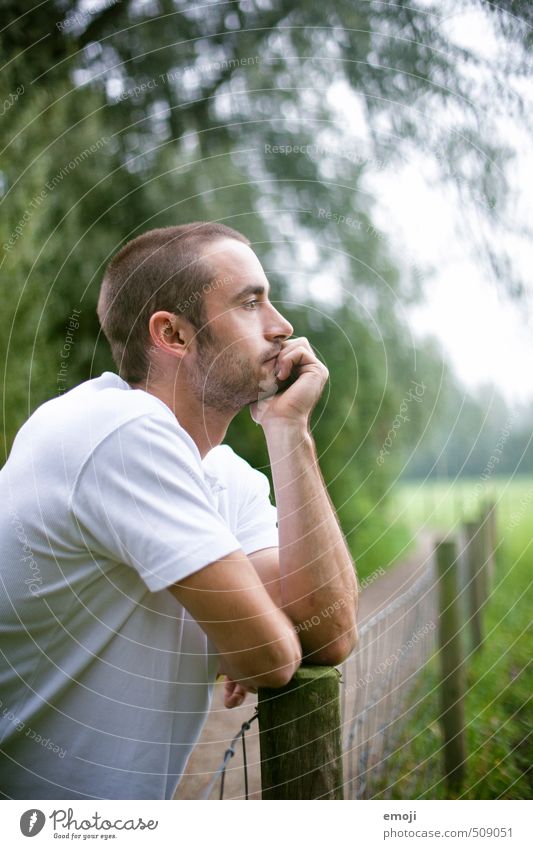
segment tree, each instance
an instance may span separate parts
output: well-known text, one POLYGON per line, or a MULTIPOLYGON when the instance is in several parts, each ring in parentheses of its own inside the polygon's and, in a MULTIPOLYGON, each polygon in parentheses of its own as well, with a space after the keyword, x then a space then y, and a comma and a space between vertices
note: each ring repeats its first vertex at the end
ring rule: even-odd
MULTIPOLYGON (((391 252, 386 236, 373 224, 374 204, 367 182, 373 172, 393 168, 415 148, 433 160, 439 179, 452 181, 462 195, 481 208, 486 226, 487 257, 509 291, 520 292, 520 279, 506 257, 488 245, 488 233, 507 226, 494 212, 495 197, 500 209, 508 193, 502 165, 511 150, 498 139, 495 102, 519 117, 523 101, 519 84, 526 75, 527 20, 502 16, 487 10, 505 50, 497 67, 454 42, 438 19, 436 8, 402 1, 391 6, 376 2, 296 3, 285 0, 244 0, 200 6, 179 0, 104 2, 94 12, 67 0, 50 0, 21 15, 17 2, 2 3, 5 25, 1 35, 6 62, 7 111, 2 176, 5 219, 3 267, 7 305, 4 313, 6 453, 20 424, 40 402, 113 365, 98 329, 95 307, 103 266, 124 241, 149 228, 199 219, 223 220, 247 233, 272 279, 274 296, 288 307, 298 333, 306 333, 330 366, 332 390, 325 409, 317 411, 316 430, 328 483, 347 532, 360 540, 365 528, 386 524, 384 504, 401 452, 393 452, 381 466, 376 460, 417 370, 400 311, 419 296, 427 274, 391 252), (72 309, 81 310, 65 374, 62 355, 72 309), (514 89, 510 88, 510 48, 514 89)), ((258 464, 266 460, 248 419, 242 415, 231 429, 231 440, 252 447, 249 458, 258 464)), ((416 440, 419 405, 399 438, 416 440)), ((479 5, 447 3, 445 13, 479 5)))

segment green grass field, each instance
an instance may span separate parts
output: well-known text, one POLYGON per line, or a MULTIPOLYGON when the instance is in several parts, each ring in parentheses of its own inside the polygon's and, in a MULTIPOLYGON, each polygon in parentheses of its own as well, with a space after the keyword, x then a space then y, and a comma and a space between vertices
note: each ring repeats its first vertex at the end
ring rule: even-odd
MULTIPOLYGON (((475 799, 531 799, 533 786, 531 734, 533 678, 531 663, 532 650, 533 566, 533 477, 516 477, 512 479, 492 479, 481 493, 478 479, 432 484, 405 484, 398 489, 395 502, 395 517, 405 521, 413 535, 422 526, 447 530, 476 515, 481 495, 490 497, 497 504, 498 542, 495 581, 485 616, 486 637, 482 651, 468 657, 466 707, 468 757, 465 784, 458 798, 475 799)), ((398 750, 389 760, 386 772, 375 793, 375 798, 448 798, 442 779, 442 732, 439 724, 438 665, 435 658, 428 665, 422 676, 417 693, 411 696, 412 703, 420 699, 418 706, 413 708, 407 724, 408 736, 403 735, 398 750)))

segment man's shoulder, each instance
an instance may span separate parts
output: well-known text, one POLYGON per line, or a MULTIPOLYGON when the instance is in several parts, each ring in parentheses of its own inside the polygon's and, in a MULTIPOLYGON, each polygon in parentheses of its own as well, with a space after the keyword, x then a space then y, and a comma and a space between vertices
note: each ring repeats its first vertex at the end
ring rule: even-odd
POLYGON ((134 390, 117 375, 107 372, 98 377, 90 379, 59 395, 41 404, 25 424, 42 423, 48 420, 61 419, 67 422, 79 421, 81 425, 86 422, 103 417, 113 422, 134 417, 138 414, 159 412, 163 415, 170 415, 170 410, 164 403, 154 396, 146 392, 134 390))
MULTIPOLYGON (((31 416, 17 434, 12 451, 12 460, 26 456, 31 445, 33 457, 41 458, 45 463, 61 455, 61 463, 70 468, 79 467, 97 447, 115 435, 119 438, 127 432, 131 437, 135 429, 145 429, 148 439, 154 433, 171 442, 183 443, 182 449, 189 448, 189 441, 170 410, 162 401, 145 392, 133 390, 116 375, 107 373, 98 378, 87 381, 58 397, 45 402, 31 416), (150 431, 146 427, 146 421, 153 425, 150 431)), ((121 453, 127 452, 128 440, 121 440, 121 453)))
POLYGON ((107 372, 97 378, 87 381, 76 387, 62 397, 62 401, 69 406, 73 414, 103 416, 109 416, 111 421, 121 421, 135 418, 140 415, 156 415, 172 420, 174 416, 168 406, 156 396, 141 390, 135 390, 117 375, 107 372))
POLYGON ((204 458, 203 463, 205 469, 221 472, 225 471, 230 473, 235 471, 248 472, 249 470, 253 471, 253 467, 245 459, 235 452, 230 445, 223 443, 211 449, 204 458))
POLYGON ((204 470, 218 478, 228 490, 233 492, 237 490, 242 492, 248 490, 264 490, 268 491, 270 486, 268 478, 263 471, 257 469, 241 456, 229 445, 224 443, 215 447, 204 457, 203 464, 204 470))
POLYGON ((157 453, 164 452, 181 457, 187 464, 200 468, 200 458, 198 449, 190 436, 178 421, 168 405, 150 393, 111 383, 101 388, 87 387, 86 391, 81 384, 79 400, 73 396, 70 406, 78 427, 78 438, 81 433, 87 441, 87 449, 91 452, 104 443, 110 443, 110 450, 119 445, 121 456, 141 450, 150 456, 150 462, 155 462, 157 453))

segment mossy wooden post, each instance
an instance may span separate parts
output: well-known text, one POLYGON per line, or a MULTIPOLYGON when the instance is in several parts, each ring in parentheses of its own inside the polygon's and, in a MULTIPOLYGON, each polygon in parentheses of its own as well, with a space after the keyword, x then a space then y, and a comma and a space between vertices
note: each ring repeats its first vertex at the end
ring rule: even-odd
POLYGON ((484 637, 484 626, 483 622, 484 608, 488 595, 487 563, 488 559, 487 552, 487 536, 484 530, 484 519, 480 522, 469 522, 464 525, 467 539, 467 555, 469 590, 469 617, 471 637, 471 650, 476 651, 482 648, 484 637))
POLYGON ((278 689, 260 688, 258 698, 258 713, 260 736, 262 798, 290 800, 343 799, 342 743, 340 721, 339 690, 340 674, 334 667, 303 665, 286 687, 278 689))
POLYGON ((456 543, 449 540, 438 542, 436 549, 436 557, 439 581, 439 634, 441 677, 441 714, 440 718, 444 735, 444 762, 446 783, 451 792, 457 792, 461 789, 465 775, 466 753, 464 701, 465 685, 461 633, 462 625, 458 595, 458 556, 456 543))
POLYGON ((496 503, 489 501, 484 508, 484 528, 486 544, 486 554, 487 558, 486 577, 487 591, 489 596, 494 583, 496 567, 495 558, 495 552, 497 545, 497 534, 496 503))

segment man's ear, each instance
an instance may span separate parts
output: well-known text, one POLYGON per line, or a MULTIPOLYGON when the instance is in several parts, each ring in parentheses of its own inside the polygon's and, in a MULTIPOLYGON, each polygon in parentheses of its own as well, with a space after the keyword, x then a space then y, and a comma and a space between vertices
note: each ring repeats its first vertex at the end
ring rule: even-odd
POLYGON ((194 327, 184 316, 165 311, 157 311, 150 316, 149 326, 152 348, 176 356, 182 357, 188 350, 196 332, 194 327))

